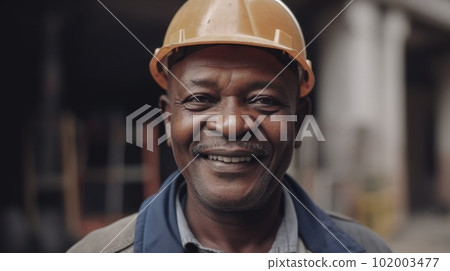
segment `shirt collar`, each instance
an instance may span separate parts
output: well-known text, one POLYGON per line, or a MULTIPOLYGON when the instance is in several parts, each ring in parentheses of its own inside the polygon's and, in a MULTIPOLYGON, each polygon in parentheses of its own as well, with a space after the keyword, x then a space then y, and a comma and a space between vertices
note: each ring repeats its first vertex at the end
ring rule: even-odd
MULTIPOLYGON (((302 241, 298 236, 298 223, 294 205, 291 197, 287 191, 283 189, 284 197, 284 214, 282 220, 271 248, 268 252, 271 253, 282 253, 305 252, 306 250, 302 241)), ((202 246, 193 234, 190 229, 184 214, 182 203, 183 196, 186 192, 186 185, 184 182, 179 188, 177 192, 176 203, 176 213, 181 242, 186 251, 197 252, 202 252, 217 253, 222 251, 202 246)))
MULTIPOLYGON (((179 253, 186 252, 182 245, 177 220, 176 209, 177 195, 178 189, 185 181, 178 169, 170 175, 162 185, 158 193, 148 198, 143 202, 139 211, 139 215, 136 220, 134 246, 134 252, 140 253, 145 252, 166 252, 179 253)), ((312 252, 331 252, 335 253, 342 252, 365 252, 366 250, 344 231, 337 226, 333 219, 317 206, 312 201, 309 197, 296 182, 296 181, 286 174, 283 182, 291 195, 293 200, 298 224, 298 234, 307 249, 312 252)))

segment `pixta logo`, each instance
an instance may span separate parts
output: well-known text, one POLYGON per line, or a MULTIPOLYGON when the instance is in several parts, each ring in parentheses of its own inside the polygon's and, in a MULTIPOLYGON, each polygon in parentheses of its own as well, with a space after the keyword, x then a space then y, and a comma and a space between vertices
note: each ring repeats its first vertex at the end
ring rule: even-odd
MULTIPOLYGON (((263 121, 278 122, 280 126, 280 141, 288 141, 288 122, 297 122, 297 115, 260 115, 255 121, 249 115, 228 115, 227 123, 228 131, 228 141, 232 142, 237 141, 247 142, 253 136, 259 141, 268 141, 259 128, 263 121), (248 130, 243 136, 238 139, 236 133, 236 122, 237 118, 242 118, 248 128, 248 130)), ((194 115, 192 120, 193 124, 193 141, 200 141, 201 132, 208 136, 224 137, 224 124, 225 118, 221 115, 194 115), (214 123, 215 130, 206 129, 204 124, 209 122, 214 123)), ((316 136, 317 141, 321 142, 326 141, 313 115, 306 115, 295 138, 295 141, 303 141, 304 138, 316 136)))
MULTIPOLYGON (((153 140, 155 135, 153 134, 154 128, 164 121, 167 118, 171 116, 171 113, 165 112, 161 114, 161 109, 157 108, 153 108, 149 105, 145 105, 143 106, 126 117, 126 142, 137 146, 143 148, 144 146, 143 142, 144 132, 144 127, 146 130, 146 149, 150 151, 154 151, 154 144, 153 140), (133 124, 135 119, 137 119, 135 129, 133 124), (134 143, 133 130, 135 133, 136 140, 134 143), (151 121, 150 120, 156 116, 159 115, 151 121)), ((167 140, 170 136, 170 130, 167 124, 165 134, 158 138, 157 142, 158 146, 167 140)))
MULTIPOLYGON (((172 115, 168 112, 161 113, 161 109, 153 108, 149 105, 143 106, 126 117, 126 142, 144 148, 144 133, 146 136, 146 149, 150 151, 154 151, 154 136, 159 136, 154 134, 154 128, 172 115), (134 141, 133 133, 137 139, 134 141)), ((260 115, 255 121, 249 115, 229 115, 227 121, 229 125, 228 141, 248 141, 253 136, 259 141, 268 141, 260 130, 259 127, 263 121, 279 122, 280 127, 280 141, 287 141, 287 130, 288 122, 294 122, 298 121, 296 115, 270 115, 272 116, 260 115), (238 139, 236 133, 236 127, 230 124, 236 123, 236 118, 242 118, 249 129, 243 136, 238 139)), ((199 114, 192 117, 193 137, 192 141, 200 141, 202 133, 207 136, 215 136, 224 137, 223 130, 224 120, 224 116, 220 115, 205 115, 199 114), (204 124, 208 122, 214 122, 215 130, 206 129, 204 124)), ((303 120, 298 133, 294 141, 303 141, 303 139, 309 137, 315 137, 319 142, 326 141, 315 119, 312 115, 307 115, 303 120)), ((171 137, 170 130, 170 123, 167 122, 165 128, 165 134, 158 138, 157 145, 161 144, 171 137)))

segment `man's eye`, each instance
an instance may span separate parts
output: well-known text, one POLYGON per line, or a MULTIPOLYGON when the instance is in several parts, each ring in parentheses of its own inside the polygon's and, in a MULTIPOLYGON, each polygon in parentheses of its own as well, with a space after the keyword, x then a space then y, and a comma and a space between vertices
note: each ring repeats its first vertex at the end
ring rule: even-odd
POLYGON ((202 95, 193 95, 184 101, 186 102, 184 103, 197 103, 201 104, 204 103, 208 103, 212 102, 212 99, 213 98, 202 95))
POLYGON ((214 98, 206 95, 202 95, 196 94, 194 97, 192 94, 192 96, 188 98, 184 101, 184 105, 188 110, 199 111, 205 110, 213 106, 216 101, 214 98))
POLYGON ((202 96, 198 96, 196 100, 197 102, 202 103, 207 103, 211 102, 211 99, 208 97, 202 96))
POLYGON ((257 104, 272 106, 275 105, 279 105, 280 103, 276 100, 272 98, 266 97, 260 97, 253 100, 252 103, 257 104))

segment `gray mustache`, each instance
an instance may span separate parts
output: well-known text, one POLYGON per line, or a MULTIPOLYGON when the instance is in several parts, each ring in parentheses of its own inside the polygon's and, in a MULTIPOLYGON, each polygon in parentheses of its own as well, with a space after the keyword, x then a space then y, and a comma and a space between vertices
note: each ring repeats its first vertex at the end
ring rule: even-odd
POLYGON ((194 155, 197 155, 204 151, 204 150, 216 148, 224 148, 224 149, 233 147, 237 147, 248 150, 254 153, 258 157, 264 157, 268 155, 270 147, 268 144, 264 144, 260 142, 244 142, 240 141, 230 142, 224 140, 218 139, 206 139, 198 142, 194 145, 193 150, 194 155))

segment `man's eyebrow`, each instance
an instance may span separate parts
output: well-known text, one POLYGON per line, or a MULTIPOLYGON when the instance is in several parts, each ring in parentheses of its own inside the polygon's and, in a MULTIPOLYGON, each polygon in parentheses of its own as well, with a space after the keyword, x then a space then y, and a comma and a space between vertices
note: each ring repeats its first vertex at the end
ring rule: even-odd
MULTIPOLYGON (((260 90, 266 88, 268 89, 281 90, 283 89, 283 85, 279 82, 273 81, 275 82, 270 83, 270 81, 267 81, 264 80, 260 81, 254 81, 250 82, 243 87, 242 89, 249 90, 260 90)), ((189 81, 189 85, 192 86, 202 87, 203 88, 215 90, 219 89, 219 86, 217 82, 212 80, 206 79, 193 79, 189 81)))
POLYGON ((219 88, 217 82, 211 80, 205 79, 193 79, 189 81, 190 85, 192 85, 208 89, 214 89, 214 90, 219 88))

